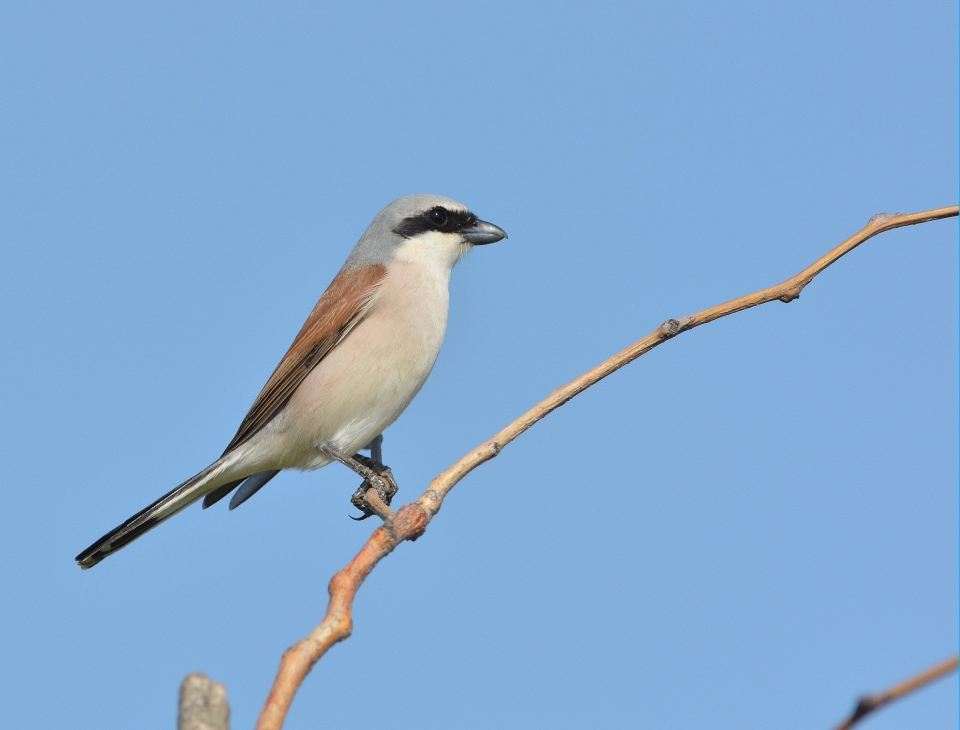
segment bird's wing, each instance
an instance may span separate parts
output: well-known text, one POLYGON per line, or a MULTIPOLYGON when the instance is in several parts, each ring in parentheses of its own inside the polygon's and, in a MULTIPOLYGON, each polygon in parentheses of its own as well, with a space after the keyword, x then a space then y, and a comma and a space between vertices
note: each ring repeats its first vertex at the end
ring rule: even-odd
POLYGON ((309 373, 369 312, 374 294, 387 272, 384 265, 371 265, 338 274, 317 303, 287 352, 256 399, 224 453, 228 453, 249 439, 276 415, 309 373))

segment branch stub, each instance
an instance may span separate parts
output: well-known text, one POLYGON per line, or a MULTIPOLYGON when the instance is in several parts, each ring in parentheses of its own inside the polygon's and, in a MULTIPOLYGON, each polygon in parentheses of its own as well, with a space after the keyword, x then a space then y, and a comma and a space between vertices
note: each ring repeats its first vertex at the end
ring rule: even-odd
POLYGON ((424 534, 429 520, 424 509, 417 503, 405 504, 395 515, 393 527, 394 534, 398 543, 407 540, 414 541, 424 534))

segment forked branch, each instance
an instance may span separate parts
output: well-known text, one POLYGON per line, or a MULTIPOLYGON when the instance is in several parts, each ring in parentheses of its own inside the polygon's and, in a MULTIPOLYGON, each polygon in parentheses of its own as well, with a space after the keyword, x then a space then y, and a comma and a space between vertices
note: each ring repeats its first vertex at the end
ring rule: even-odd
POLYGON ((257 724, 257 730, 280 730, 295 694, 311 668, 330 647, 349 636, 352 629, 352 604, 358 588, 376 564, 404 540, 416 540, 439 510, 445 497, 456 484, 475 468, 498 455, 503 448, 544 417, 599 381, 676 335, 725 316, 776 300, 790 303, 820 273, 858 245, 878 234, 896 228, 957 216, 959 207, 952 206, 913 214, 877 215, 860 231, 795 276, 779 284, 679 319, 670 319, 650 334, 553 393, 492 437, 468 453, 430 483, 428 490, 415 502, 404 506, 396 513, 392 523, 378 528, 353 560, 332 578, 329 588, 330 598, 325 618, 308 636, 289 649, 283 656, 278 673, 257 724))
POLYGON ((879 693, 861 697, 850 716, 843 722, 834 730, 848 730, 869 714, 889 703, 915 691, 958 669, 958 655, 954 656, 929 668, 922 672, 879 693))

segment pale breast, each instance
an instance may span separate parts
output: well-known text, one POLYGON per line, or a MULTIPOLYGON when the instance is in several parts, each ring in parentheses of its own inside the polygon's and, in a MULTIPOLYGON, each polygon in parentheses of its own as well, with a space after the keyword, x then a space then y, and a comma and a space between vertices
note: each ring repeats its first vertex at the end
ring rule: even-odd
POLYGON ((396 420, 422 387, 438 356, 447 324, 449 272, 400 261, 388 263, 388 272, 376 295, 370 314, 307 376, 270 429, 282 443, 284 466, 315 469, 330 460, 316 451, 320 444, 329 443, 348 454, 354 453, 396 420))

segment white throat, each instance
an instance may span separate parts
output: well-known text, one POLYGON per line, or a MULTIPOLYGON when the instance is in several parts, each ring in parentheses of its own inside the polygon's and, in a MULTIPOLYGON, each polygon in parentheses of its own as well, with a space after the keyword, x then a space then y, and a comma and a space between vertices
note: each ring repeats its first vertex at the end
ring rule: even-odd
POLYGON ((414 264, 433 276, 441 276, 448 277, 456 263, 465 256, 472 246, 464 242, 458 234, 430 231, 407 240, 396 250, 395 261, 414 264))

